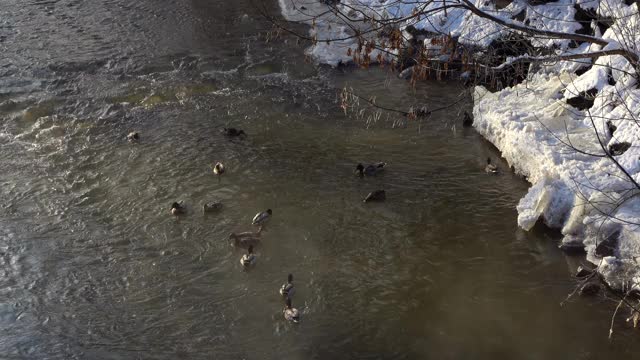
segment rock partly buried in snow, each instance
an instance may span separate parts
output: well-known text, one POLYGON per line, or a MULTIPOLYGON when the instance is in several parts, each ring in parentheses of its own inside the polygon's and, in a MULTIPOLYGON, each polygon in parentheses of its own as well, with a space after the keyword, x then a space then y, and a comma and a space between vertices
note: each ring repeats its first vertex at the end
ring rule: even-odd
POLYGON ((569 98, 566 100, 567 104, 576 108, 580 110, 584 110, 589 109, 593 106, 598 90, 594 88, 586 91, 581 92, 575 97, 569 98))
POLYGON ((609 132, 609 136, 613 136, 614 132, 617 130, 617 126, 613 125, 611 121, 610 120, 606 122, 606 125, 609 132))
POLYGON ((617 248, 620 232, 618 231, 607 237, 596 246, 595 251, 595 255, 602 258, 606 257, 615 256, 615 249, 617 248))
POLYGON ((631 144, 627 142, 619 142, 621 143, 617 143, 609 145, 609 153, 613 156, 618 156, 624 154, 631 146, 631 144))

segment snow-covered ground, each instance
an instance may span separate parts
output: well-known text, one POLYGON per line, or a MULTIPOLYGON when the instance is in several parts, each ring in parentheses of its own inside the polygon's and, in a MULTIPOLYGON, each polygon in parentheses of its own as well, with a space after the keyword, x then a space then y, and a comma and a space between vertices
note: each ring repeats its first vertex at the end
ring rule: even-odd
MULTIPOLYGON (((524 83, 493 93, 480 86, 474 90, 474 127, 486 138, 501 150, 504 158, 521 174, 527 177, 533 186, 518 205, 518 224, 527 231, 541 218, 548 226, 562 230, 564 246, 585 247, 589 258, 612 286, 627 290, 630 286, 640 289, 640 225, 640 91, 635 70, 626 59, 619 55, 600 56, 597 60, 559 61, 537 64, 524 83), (589 90, 596 95, 591 107, 579 110, 568 104, 567 100, 589 90), (610 146, 627 142, 632 146, 624 154, 607 157, 610 146), (575 72, 586 64, 594 66, 580 76, 575 72)), ((555 47, 557 54, 582 54, 595 51, 625 48, 640 55, 640 19, 637 3, 618 0, 563 0, 535 6, 524 0, 515 0, 500 10, 489 0, 471 0, 476 7, 505 21, 563 33, 574 33, 583 26, 575 20, 576 5, 613 20, 611 26, 602 34, 594 21, 590 24, 595 36, 606 41, 606 45, 584 43, 571 49, 569 40, 529 37, 535 46, 555 47)), ((365 33, 375 25, 361 20, 366 17, 385 19, 414 14, 415 9, 432 10, 442 6, 442 1, 426 4, 409 0, 342 0, 336 6, 344 16, 338 14, 319 0, 279 0, 286 20, 304 22, 312 26, 311 34, 318 42, 306 51, 318 62, 333 65, 352 61, 359 40, 350 37, 357 32, 365 33)), ((457 37, 460 43, 484 47, 507 33, 506 29, 492 21, 478 17, 466 9, 453 7, 444 11, 435 11, 426 16, 412 18, 398 25, 403 30, 409 25, 421 30, 457 37)), ((396 54, 398 50, 389 45, 381 54, 375 51, 369 54, 373 62, 388 53, 396 54)), ((379 41, 377 30, 364 36, 368 41, 379 41)), ((430 39, 424 39, 426 49, 431 45, 430 39)), ((445 0, 450 4, 457 4, 460 0, 445 0)))

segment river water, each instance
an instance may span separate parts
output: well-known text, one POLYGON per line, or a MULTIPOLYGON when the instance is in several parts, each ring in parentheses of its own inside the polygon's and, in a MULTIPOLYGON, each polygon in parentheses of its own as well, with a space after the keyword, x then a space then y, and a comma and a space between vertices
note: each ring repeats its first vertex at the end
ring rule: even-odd
MULTIPOLYGON (((420 122, 389 113, 372 122, 367 111, 361 116, 345 116, 339 105, 339 90, 348 85, 364 97, 375 96, 382 105, 403 109, 422 103, 433 109, 459 100, 460 85, 440 82, 423 82, 414 89, 384 69, 352 70, 319 68, 305 62, 302 46, 292 36, 264 37, 272 28, 252 1, 86 0, 4 0, 0 12, 0 185, 0 349, 5 359, 404 359, 427 358, 447 359, 556 358, 597 359, 638 354, 638 335, 625 321, 627 309, 616 317, 613 340, 606 339, 615 303, 614 297, 574 298, 560 305, 577 283, 570 274, 585 259, 565 256, 556 248, 558 237, 540 226, 528 233, 517 228, 515 207, 529 185, 508 171, 497 177, 483 174, 484 159, 490 155, 506 171, 497 151, 473 131, 460 126, 461 112, 470 106, 463 102, 420 122), (230 231, 248 231, 253 214, 270 207, 275 213, 263 236, 255 269, 243 271, 238 261, 243 252, 228 245, 230 231), (302 313, 302 322, 294 326, 282 320, 282 300, 276 292, 291 271, 297 287, 293 303, 302 313), (356 163, 386 160, 389 170, 374 178, 360 179, 352 175, 356 163), (224 126, 242 127, 249 135, 245 140, 228 140, 219 134, 224 126), (378 187, 387 190, 386 203, 363 204, 362 197, 378 187), (168 213, 171 202, 179 200, 186 202, 189 214, 177 220, 168 213), (222 200, 223 211, 205 216, 200 211, 203 202, 222 200), (211 174, 209 165, 222 160, 229 169, 220 182, 211 174), (142 135, 139 144, 127 143, 125 135, 135 129, 142 135)), ((276 1, 261 4, 269 14, 278 15, 276 1)))

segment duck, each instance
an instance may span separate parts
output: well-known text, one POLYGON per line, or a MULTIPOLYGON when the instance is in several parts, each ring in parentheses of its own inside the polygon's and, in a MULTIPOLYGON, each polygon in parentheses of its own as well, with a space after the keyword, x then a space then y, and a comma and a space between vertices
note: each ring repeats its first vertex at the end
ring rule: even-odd
POLYGON ((484 171, 490 174, 497 174, 498 172, 498 167, 495 165, 491 163, 491 158, 487 158, 487 164, 484 171))
POLYGON ((127 136, 127 140, 130 142, 135 142, 139 140, 139 133, 134 131, 134 132, 129 133, 127 136))
POLYGON ((281 295, 285 298, 289 298, 292 297, 295 292, 295 288, 293 284, 293 275, 289 274, 287 279, 287 283, 283 284, 280 289, 279 291, 281 295))
POLYGON ((244 232, 238 233, 232 232, 229 236, 229 240, 233 240, 234 246, 242 248, 248 248, 249 246, 253 246, 258 245, 261 241, 260 237, 261 235, 262 227, 256 232, 244 232))
POLYGON ((292 307, 291 298, 287 298, 286 301, 286 305, 283 311, 284 318, 288 321, 295 323, 298 323, 300 320, 300 316, 299 311, 295 308, 292 307))
POLYGON ((229 137, 233 137, 246 136, 246 134, 243 130, 234 128, 224 128, 223 131, 224 135, 228 136, 229 137))
POLYGON ((261 226, 267 223, 270 219, 272 215, 272 211, 271 209, 267 209, 267 210, 256 214, 253 219, 252 222, 253 225, 257 225, 261 226))
POLYGON ((223 204, 219 201, 214 201, 212 202, 203 204, 203 212, 206 213, 212 213, 218 211, 222 208, 223 204))
POLYGON ((386 194, 385 190, 376 190, 371 192, 367 195, 363 201, 364 202, 382 201, 386 200, 386 194))
POLYGON ((355 170, 356 175, 360 176, 361 177, 366 175, 367 176, 374 176, 383 171, 386 164, 385 162, 379 162, 374 164, 370 164, 365 167, 362 163, 359 163, 356 167, 356 172, 355 170))
POLYGON ((217 162, 212 168, 213 173, 217 176, 221 176, 225 171, 225 166, 221 162, 217 162))
POLYGON ((256 259, 255 253, 254 255, 253 252, 253 244, 248 247, 247 253, 242 256, 240 260, 241 265, 246 268, 250 267, 254 265, 255 265, 256 259))
POLYGON ((171 207, 171 211, 170 209, 172 215, 176 216, 184 214, 186 211, 186 209, 182 203, 182 201, 178 202, 176 202, 172 203, 171 207))

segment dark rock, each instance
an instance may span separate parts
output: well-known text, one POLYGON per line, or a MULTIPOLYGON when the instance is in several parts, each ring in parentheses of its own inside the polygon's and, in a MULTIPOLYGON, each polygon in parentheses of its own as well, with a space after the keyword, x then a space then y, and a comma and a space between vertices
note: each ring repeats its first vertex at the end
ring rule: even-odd
POLYGON ((579 294, 582 296, 590 296, 595 295, 600 292, 601 288, 601 285, 597 282, 593 281, 585 284, 580 287, 579 294))
POLYGON ((526 9, 523 9, 522 11, 512 17, 513 20, 519 21, 521 22, 525 20, 526 13, 526 9))
MULTIPOLYGON (((486 58, 489 66, 498 66, 506 61, 507 58, 520 56, 524 54, 531 54, 535 53, 534 47, 529 40, 520 34, 510 33, 509 35, 502 37, 491 42, 486 53, 486 58)), ((525 80, 528 74, 530 62, 525 61, 519 64, 505 68, 494 76, 496 84, 503 84, 495 88, 498 90, 505 86, 512 86, 520 83, 525 80)))
POLYGON ((576 108, 580 110, 584 110, 588 109, 592 107, 594 102, 594 99, 598 91, 597 89, 593 88, 589 90, 582 92, 575 97, 567 99, 567 104, 576 108))
POLYGON ((612 24, 614 22, 609 18, 605 18, 597 14, 594 9, 584 9, 577 4, 575 4, 574 7, 576 11, 574 18, 576 21, 582 25, 582 28, 576 31, 576 33, 588 35, 595 36, 595 30, 590 27, 593 20, 602 35, 612 24))
POLYGON ((595 255, 602 258, 609 256, 614 256, 618 244, 620 232, 617 231, 612 234, 602 241, 597 244, 595 251, 595 255))
POLYGON ((412 25, 408 25, 403 29, 408 33, 414 38, 419 40, 423 40, 425 38, 434 37, 440 35, 437 33, 431 32, 423 29, 419 29, 415 28, 416 27, 412 25))
POLYGON ((586 65, 588 66, 583 66, 579 68, 579 69, 575 71, 575 73, 577 76, 581 76, 582 75, 588 71, 592 68, 592 65, 586 65))
POLYGON ((469 113, 465 111, 463 121, 463 127, 471 127, 473 124, 473 118, 469 113))
POLYGON ((593 270, 585 268, 586 267, 580 266, 577 269, 575 276, 575 277, 579 278, 583 278, 592 274, 593 272, 593 270))
POLYGON ((529 4, 532 6, 543 5, 552 2, 556 1, 558 0, 529 0, 529 4))
POLYGON ((609 145, 609 153, 613 156, 618 156, 624 154, 631 146, 631 144, 627 142, 620 142, 622 143, 617 143, 609 145))
POLYGON ((499 10, 505 8, 512 3, 512 0, 494 0, 495 7, 499 10))
POLYGON ((610 137, 611 135, 612 137, 614 133, 617 129, 617 127, 615 125, 614 126, 610 120, 606 122, 607 129, 608 129, 610 137))
POLYGON ((607 77, 607 81, 609 85, 614 86, 616 83, 615 78, 614 80, 613 74, 611 69, 609 69, 608 72, 607 77))

